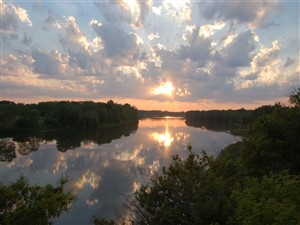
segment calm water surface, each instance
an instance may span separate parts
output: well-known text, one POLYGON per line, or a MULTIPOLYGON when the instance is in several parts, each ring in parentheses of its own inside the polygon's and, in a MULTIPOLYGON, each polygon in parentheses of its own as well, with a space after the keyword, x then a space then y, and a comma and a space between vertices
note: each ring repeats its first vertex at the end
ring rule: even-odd
POLYGON ((95 215, 108 218, 114 218, 115 212, 120 210, 124 201, 124 193, 129 193, 137 189, 140 183, 139 174, 140 168, 147 168, 151 171, 160 171, 162 167, 168 165, 171 161, 171 156, 177 154, 183 157, 187 155, 186 146, 190 143, 195 153, 200 153, 204 150, 209 154, 216 156, 224 147, 241 139, 227 132, 213 131, 202 128, 188 127, 182 118, 162 118, 158 119, 148 119, 140 120, 138 126, 133 126, 85 132, 69 132, 19 138, 14 138, 15 143, 18 147, 14 153, 0 153, 1 164, 0 173, 0 178, 3 183, 8 184, 18 178, 21 172, 31 184, 58 184, 61 177, 70 177, 66 188, 76 193, 78 198, 70 210, 54 221, 54 224, 91 224, 91 218, 95 215))

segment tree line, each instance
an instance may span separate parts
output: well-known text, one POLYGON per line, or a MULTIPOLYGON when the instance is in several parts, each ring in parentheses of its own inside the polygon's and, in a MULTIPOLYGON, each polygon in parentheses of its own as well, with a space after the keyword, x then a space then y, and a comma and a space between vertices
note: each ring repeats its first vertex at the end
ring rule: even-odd
POLYGON ((97 103, 89 101, 78 102, 70 101, 65 101, 43 102, 36 104, 26 104, 16 103, 9 101, 0 101, 0 132, 2 135, 8 133, 22 131, 30 131, 77 127, 84 128, 95 128, 107 125, 115 125, 138 121, 138 110, 134 107, 128 104, 117 104, 111 100, 106 103, 97 103))
POLYGON ((181 111, 183 112, 173 112, 169 111, 153 110, 139 110, 139 117, 141 118, 158 117, 168 117, 166 116, 175 117, 183 117, 185 116, 185 112, 181 111))
POLYGON ((243 136, 248 129, 247 128, 248 125, 257 121, 260 117, 265 115, 270 114, 277 108, 282 104, 278 103, 274 105, 264 105, 257 108, 253 110, 247 110, 243 108, 235 110, 219 110, 197 111, 189 111, 185 113, 185 122, 188 126, 197 127, 204 127, 211 130, 230 130, 231 133, 243 136))

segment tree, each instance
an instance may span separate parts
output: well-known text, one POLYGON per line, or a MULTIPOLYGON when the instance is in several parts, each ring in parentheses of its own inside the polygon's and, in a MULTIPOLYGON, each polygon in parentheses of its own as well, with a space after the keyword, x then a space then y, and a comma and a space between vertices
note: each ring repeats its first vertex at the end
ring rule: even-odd
POLYGON ((250 125, 247 137, 244 140, 241 147, 241 155, 240 160, 242 163, 244 168, 247 172, 247 175, 256 176, 260 177, 271 172, 279 172, 283 170, 288 170, 295 174, 300 174, 300 168, 299 159, 300 161, 299 146, 300 120, 300 111, 298 107, 288 108, 277 104, 272 113, 260 117, 250 125))
POLYGON ((293 105, 297 107, 300 107, 300 87, 296 88, 294 87, 291 92, 289 98, 289 102, 293 105))
POLYGON ((206 154, 204 152, 202 158, 192 153, 190 148, 187 159, 182 159, 177 155, 173 156, 173 163, 167 168, 163 168, 162 175, 158 176, 150 176, 149 182, 143 185, 135 194, 133 200, 129 202, 128 206, 134 215, 131 222, 133 224, 193 224, 194 219, 192 212, 192 208, 195 192, 205 176, 212 160, 213 159, 206 154))
POLYGON ((64 184, 68 181, 62 179, 60 182, 60 186, 54 187, 49 184, 43 187, 36 185, 30 186, 25 180, 22 175, 17 181, 8 186, 6 186, 0 183, 0 224, 5 225, 29 225, 27 224, 36 225, 48 225, 52 224, 51 219, 59 216, 62 212, 67 211, 75 200, 76 196, 69 192, 64 192, 64 184))
POLYGON ((229 220, 229 224, 235 225, 250 225, 263 224, 286 225, 286 224, 293 225, 299 224, 300 220, 300 176, 290 175, 286 171, 277 174, 265 175, 261 180, 256 178, 245 178, 243 186, 240 190, 234 190, 231 196, 236 206, 234 214, 229 220))

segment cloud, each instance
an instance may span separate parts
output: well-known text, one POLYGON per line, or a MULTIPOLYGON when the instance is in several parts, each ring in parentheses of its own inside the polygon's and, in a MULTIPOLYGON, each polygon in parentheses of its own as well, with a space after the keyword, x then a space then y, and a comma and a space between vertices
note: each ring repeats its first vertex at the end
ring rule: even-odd
POLYGON ((163 11, 162 14, 166 14, 170 16, 174 19, 184 21, 190 21, 192 17, 191 2, 189 1, 180 1, 166 0, 162 2, 162 7, 163 11))
POLYGON ((295 59, 293 58, 287 57, 286 61, 284 65, 284 67, 287 67, 295 63, 295 59))
POLYGON ((186 38, 189 44, 190 45, 181 45, 180 49, 178 50, 179 58, 182 59, 191 59, 192 61, 196 61, 198 62, 198 66, 201 67, 205 66, 205 65, 212 56, 212 40, 203 36, 204 35, 199 35, 200 31, 200 30, 199 26, 197 28, 193 30, 191 34, 186 35, 186 38))
POLYGON ((1 62, 2 74, 0 75, 5 76, 11 76, 11 75, 16 77, 20 76, 24 76, 24 74, 28 74, 32 69, 32 64, 34 61, 32 57, 30 55, 20 52, 16 55, 11 54, 9 55, 3 55, 1 59, 3 60, 1 62))
POLYGON ((0 0, 1 14, 1 31, 11 31, 15 30, 19 28, 19 21, 28 25, 28 26, 32 26, 32 22, 29 18, 28 14, 26 10, 11 3, 5 3, 1 0, 0 0))
POLYGON ((223 27, 224 29, 225 23, 221 21, 222 22, 219 22, 215 21, 213 25, 208 24, 206 25, 201 26, 199 30, 199 35, 205 37, 203 38, 207 38, 211 36, 215 33, 215 30, 221 30, 223 27))
POLYGON ((275 11, 279 9, 279 2, 269 2, 261 1, 263 2, 239 1, 235 0, 233 1, 224 1, 200 2, 198 3, 199 9, 201 13, 205 18, 209 20, 214 19, 219 19, 227 21, 232 21, 239 24, 246 23, 250 28, 263 27, 267 27, 267 24, 270 25, 271 23, 266 23, 268 16, 275 11))
POLYGON ((62 26, 58 20, 58 19, 54 17, 52 11, 48 10, 48 14, 46 18, 44 19, 44 23, 45 23, 54 27, 58 29, 62 28, 62 26))
POLYGON ((61 60, 63 56, 63 55, 58 52, 52 51, 48 51, 34 50, 31 55, 34 61, 33 64, 33 71, 38 74, 45 75, 51 75, 51 77, 53 77, 60 78, 63 74, 62 68, 61 65, 61 60))
POLYGON ((106 3, 107 2, 101 2, 94 3, 97 8, 99 11, 104 17, 107 23, 117 24, 122 23, 126 23, 131 25, 132 27, 137 28, 142 27, 149 12, 152 7, 152 0, 148 0, 144 1, 132 0, 134 1, 114 1, 106 3))
POLYGON ((22 8, 14 3, 0 2, 3 10, 1 17, 3 24, 1 30, 2 38, 5 43, 1 65, 4 97, 16 96, 28 98, 46 96, 53 99, 58 98, 94 99, 101 98, 128 100, 138 99, 139 107, 143 108, 143 100, 150 102, 174 102, 180 103, 197 102, 242 102, 243 98, 250 103, 251 98, 246 96, 251 90, 259 92, 250 94, 253 101, 279 96, 273 92, 283 93, 283 89, 298 82, 297 75, 299 69, 295 63, 298 59, 297 51, 299 40, 294 27, 296 23, 289 22, 297 17, 295 13, 286 20, 286 16, 292 6, 286 5, 284 10, 278 10, 285 3, 271 2, 242 2, 238 1, 222 2, 198 2, 165 0, 160 2, 129 0, 89 3, 82 7, 76 3, 69 3, 58 9, 55 5, 43 5, 43 9, 39 11, 22 3, 22 8), (164 82, 172 82, 174 88, 172 97, 156 96, 150 92, 164 82), (271 93, 264 95, 263 88, 271 93), (72 8, 72 12, 65 10, 72 8), (280 27, 274 26, 280 23, 280 27))
MULTIPOLYGON (((61 35, 59 40, 65 52, 64 53, 67 57, 67 65, 63 65, 66 71, 67 69, 75 75, 91 75, 100 74, 101 69, 105 63, 100 61, 105 61, 101 56, 104 47, 101 37, 96 37, 91 40, 81 31, 74 17, 70 16, 71 17, 64 17, 64 21, 61 25, 61 29, 63 32, 61 35)), ((90 25, 95 26, 100 26, 95 19, 90 22, 90 25)))
POLYGON ((31 20, 29 18, 28 14, 26 10, 11 3, 6 3, 1 0, 0 0, 1 16, 1 24, 0 33, 3 41, 5 41, 9 46, 9 44, 12 39, 17 39, 18 37, 18 31, 21 30, 23 24, 25 24, 28 26, 32 26, 33 24, 31 20))
POLYGON ((105 20, 109 23, 123 23, 125 22, 130 23, 131 19, 130 11, 128 7, 128 5, 121 1, 117 1, 115 2, 98 2, 94 3, 99 12, 104 16, 105 20))
POLYGON ((287 70, 284 63, 280 57, 280 51, 281 49, 278 41, 276 39, 269 48, 261 46, 259 50, 253 57, 250 68, 241 70, 239 73, 242 80, 237 79, 235 84, 237 93, 241 93, 239 98, 243 99, 265 99, 278 98, 281 96, 286 96, 286 92, 290 87, 292 83, 296 83, 300 76, 293 70, 287 70), (250 94, 247 98, 246 94, 250 94))
POLYGON ((158 33, 157 32, 155 33, 150 33, 147 37, 149 41, 153 41, 154 39, 158 39, 160 37, 158 33))
POLYGON ((108 58, 113 58, 113 64, 122 64, 133 65, 137 60, 140 54, 140 52, 137 43, 137 36, 132 33, 126 33, 122 28, 117 25, 113 24, 104 24, 100 26, 92 22, 92 28, 99 36, 103 42, 103 50, 105 54, 108 58))
POLYGON ((234 67, 245 67, 250 65, 251 59, 251 55, 250 55, 255 49, 255 42, 257 41, 256 36, 257 36, 254 32, 250 31, 246 31, 237 35, 232 41, 232 42, 225 47, 221 52, 222 57, 227 66, 234 67))
POLYGON ((29 46, 31 44, 32 40, 33 39, 29 36, 28 36, 26 32, 23 33, 23 38, 22 42, 25 46, 29 46))
POLYGON ((82 49, 88 50, 89 46, 89 42, 86 36, 81 32, 79 27, 74 17, 72 16, 68 16, 70 17, 64 17, 64 24, 63 22, 62 27, 64 30, 65 34, 65 38, 61 38, 60 41, 66 50, 69 46, 70 47, 73 49, 78 49, 78 47, 82 49))

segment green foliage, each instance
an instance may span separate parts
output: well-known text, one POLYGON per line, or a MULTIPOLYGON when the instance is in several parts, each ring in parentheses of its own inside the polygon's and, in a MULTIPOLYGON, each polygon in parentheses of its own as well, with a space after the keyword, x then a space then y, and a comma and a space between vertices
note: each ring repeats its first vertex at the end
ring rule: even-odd
POLYGON ((300 112, 299 108, 289 108, 278 105, 272 113, 261 117, 256 121, 250 125, 249 133, 243 143, 241 151, 241 159, 243 162, 244 169, 248 171, 250 175, 261 176, 270 172, 278 172, 287 169, 296 174, 300 174, 300 160, 299 145, 300 123, 300 112))
POLYGON ((193 219, 192 209, 195 195, 199 187, 206 176, 209 167, 213 159, 203 152, 203 157, 199 157, 191 152, 185 160, 178 157, 177 155, 173 156, 173 163, 167 168, 163 168, 162 175, 158 176, 150 177, 147 184, 144 184, 135 194, 134 201, 129 201, 129 207, 133 211, 134 215, 132 222, 132 224, 193 224, 194 218, 193 219))
POLYGON ((250 177, 245 179, 243 182, 243 188, 238 189, 233 191, 231 197, 235 205, 234 213, 229 220, 230 224, 243 225, 269 224, 278 225, 287 225, 285 224, 294 225, 299 224, 300 220, 300 176, 290 175, 285 171, 277 174, 266 175, 259 179, 250 177))
POLYGON ((24 177, 21 176, 17 181, 8 186, 6 186, 0 183, 0 224, 7 225, 25 225, 32 224, 30 225, 52 224, 50 220, 53 218, 58 217, 62 212, 67 211, 76 198, 71 192, 65 193, 63 189, 66 180, 61 180, 60 186, 54 187, 51 185, 47 185, 43 187, 36 185, 31 186, 25 181, 24 177))
POLYGON ((71 102, 67 101, 59 102, 44 102, 36 104, 30 104, 26 105, 22 104, 16 104, 12 102, 2 101, 0 104, 1 109, 0 114, 0 131, 2 134, 6 134, 14 132, 45 130, 63 128, 80 128, 87 129, 110 125, 118 125, 138 121, 138 110, 128 104, 121 105, 110 101, 107 103, 81 102, 71 102))

